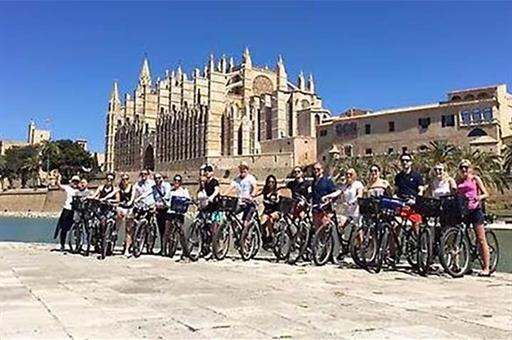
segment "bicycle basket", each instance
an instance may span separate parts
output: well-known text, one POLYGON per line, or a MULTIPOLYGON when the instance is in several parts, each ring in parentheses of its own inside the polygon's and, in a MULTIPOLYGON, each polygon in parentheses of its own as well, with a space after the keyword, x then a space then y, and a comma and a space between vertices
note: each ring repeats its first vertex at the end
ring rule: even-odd
POLYGON ((234 212, 238 209, 239 200, 237 197, 225 196, 220 196, 219 198, 219 202, 220 208, 224 211, 234 212))
POLYGON ((79 210, 81 207, 82 206, 81 201, 81 197, 75 196, 71 198, 73 199, 72 200, 71 204, 72 210, 79 210))
POLYGON ((297 201, 294 199, 287 197, 280 197, 279 200, 279 211, 285 214, 289 214, 292 213, 295 208, 297 201))
POLYGON ((467 200, 464 196, 456 195, 449 195, 441 198, 441 209, 440 220, 442 225, 446 225, 451 226, 459 224, 463 221, 467 211, 467 200))
POLYGON ((424 217, 439 217, 441 214, 441 200, 434 198, 430 198, 418 196, 413 210, 418 213, 424 217))
POLYGON ((171 205, 170 209, 175 213, 180 214, 184 214, 187 212, 190 202, 189 198, 178 196, 172 196, 171 201, 171 205))
POLYGON ((394 198, 388 197, 380 197, 379 204, 379 208, 382 209, 397 211, 401 209, 405 206, 405 204, 402 200, 394 198))
POLYGON ((365 216, 372 215, 376 214, 379 210, 379 206, 378 201, 374 198, 358 198, 358 202, 360 214, 365 216))

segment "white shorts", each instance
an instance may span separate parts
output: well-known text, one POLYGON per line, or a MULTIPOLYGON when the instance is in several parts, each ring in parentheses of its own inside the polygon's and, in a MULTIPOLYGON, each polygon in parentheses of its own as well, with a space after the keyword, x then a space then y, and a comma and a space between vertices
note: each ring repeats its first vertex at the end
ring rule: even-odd
POLYGON ((117 213, 128 219, 132 219, 133 217, 133 210, 134 209, 130 208, 117 207, 116 212, 117 210, 117 213))

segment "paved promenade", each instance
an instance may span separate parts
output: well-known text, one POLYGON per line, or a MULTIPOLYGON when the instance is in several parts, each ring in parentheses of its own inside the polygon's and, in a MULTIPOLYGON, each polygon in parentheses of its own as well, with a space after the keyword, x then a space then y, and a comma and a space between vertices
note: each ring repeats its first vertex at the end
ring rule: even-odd
POLYGON ((189 263, 154 256, 128 259, 118 256, 103 261, 50 251, 50 246, 6 243, 0 243, 0 339, 26 338, 55 339, 102 339, 228 338, 281 338, 392 339, 430 339, 463 338, 510 339, 512 332, 512 274, 498 274, 492 278, 468 277, 456 280, 442 276, 421 277, 405 272, 385 272, 375 276, 361 270, 334 267, 294 266, 277 264, 264 260, 246 262, 230 260, 189 263))

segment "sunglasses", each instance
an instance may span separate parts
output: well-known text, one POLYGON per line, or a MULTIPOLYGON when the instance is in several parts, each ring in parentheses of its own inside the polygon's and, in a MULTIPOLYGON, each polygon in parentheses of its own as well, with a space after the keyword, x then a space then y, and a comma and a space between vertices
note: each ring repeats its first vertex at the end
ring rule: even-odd
POLYGON ((408 163, 412 161, 411 159, 402 159, 401 162, 404 163, 408 163))
POLYGON ((435 168, 434 170, 438 172, 443 172, 444 170, 444 168, 435 168))
POLYGON ((461 170, 465 170, 469 169, 469 166, 463 165, 458 168, 461 170))
POLYGON ((350 176, 350 177, 354 175, 353 173, 347 173, 346 176, 350 176))
POLYGON ((129 178, 122 178, 123 181, 125 181, 129 180, 129 178))
POLYGON ((292 172, 296 173, 300 173, 303 171, 299 170, 295 170, 292 172))
POLYGON ((380 171, 377 169, 371 169, 370 171, 373 173, 377 173, 380 171))
POLYGON ((314 168, 314 171, 320 171, 323 169, 319 168, 314 168))
POLYGON ((163 178, 161 177, 155 177, 156 180, 161 180, 163 178))

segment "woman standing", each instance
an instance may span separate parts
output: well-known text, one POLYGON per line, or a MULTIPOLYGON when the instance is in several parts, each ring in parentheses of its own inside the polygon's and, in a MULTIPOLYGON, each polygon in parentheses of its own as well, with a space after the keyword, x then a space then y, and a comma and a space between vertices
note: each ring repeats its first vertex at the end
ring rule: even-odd
POLYGON ((56 180, 58 186, 61 190, 65 191, 66 197, 64 202, 62 211, 58 221, 54 235, 54 238, 60 237, 60 251, 65 251, 65 246, 67 234, 73 223, 73 218, 74 216, 72 208, 72 203, 73 197, 76 193, 80 182, 80 178, 76 175, 71 178, 69 185, 64 185, 61 183, 62 175, 58 173, 56 180))
POLYGON ((381 168, 378 164, 373 164, 370 168, 368 179, 368 183, 365 189, 366 197, 377 197, 385 195, 391 195, 392 189, 390 183, 386 180, 381 177, 381 168))
POLYGON ((357 225, 359 222, 359 218, 360 216, 359 211, 358 198, 361 198, 363 196, 364 186, 358 179, 357 172, 352 167, 346 171, 346 184, 342 188, 342 199, 343 215, 346 217, 350 217, 357 225))
POLYGON ((264 208, 263 213, 261 219, 261 223, 265 232, 265 235, 263 235, 263 241, 266 247, 271 241, 273 234, 273 227, 274 223, 278 220, 279 216, 279 205, 278 207, 279 198, 277 188, 277 180, 274 175, 270 175, 266 178, 264 187, 259 195, 263 195, 263 202, 264 208))
POLYGON ((129 251, 132 243, 133 221, 133 215, 131 202, 133 186, 129 182, 129 174, 122 174, 121 179, 118 186, 117 195, 117 202, 119 203, 117 209, 117 221, 116 221, 118 225, 117 230, 121 230, 121 226, 124 221, 125 234, 124 255, 129 257, 129 251))
POLYGON ((482 270, 479 274, 479 276, 490 276, 490 253, 484 226, 484 216, 482 208, 482 201, 489 197, 488 193, 480 177, 474 174, 469 160, 464 159, 459 163, 458 172, 456 179, 457 189, 457 193, 464 196, 467 200, 467 205, 468 211, 464 222, 473 225, 473 226, 479 247, 480 254, 482 261, 482 270))
POLYGON ((452 194, 457 191, 457 185, 454 179, 449 176, 445 169, 444 164, 439 163, 434 166, 433 170, 434 172, 432 181, 428 185, 426 191, 426 195, 434 198, 438 198, 452 194))

